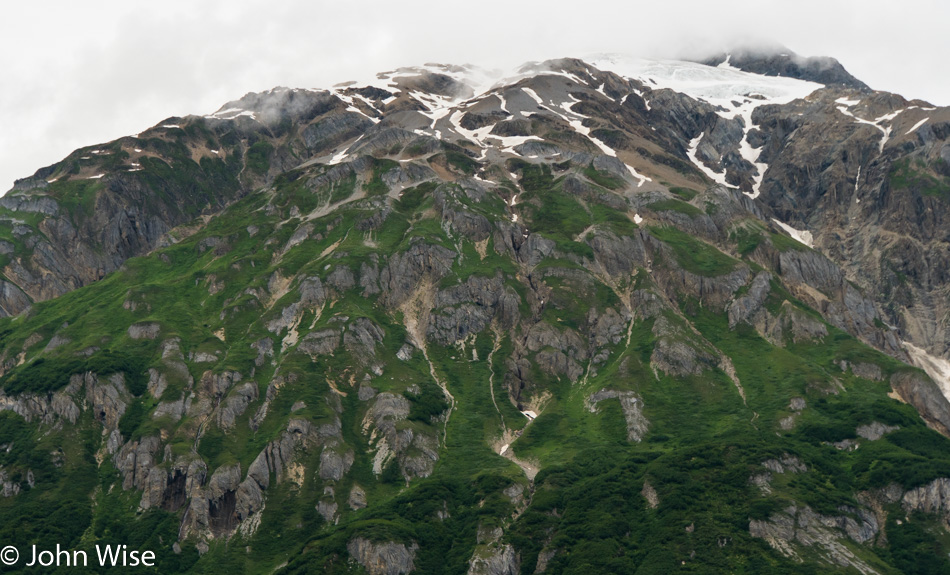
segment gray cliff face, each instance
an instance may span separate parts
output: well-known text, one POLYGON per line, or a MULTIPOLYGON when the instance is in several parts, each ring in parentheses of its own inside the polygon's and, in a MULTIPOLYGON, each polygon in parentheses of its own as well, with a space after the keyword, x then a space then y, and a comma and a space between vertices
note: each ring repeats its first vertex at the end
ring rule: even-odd
POLYGON ((469 575, 517 575, 520 571, 520 559, 512 545, 506 544, 492 547, 481 555, 472 558, 468 572, 469 575))
POLYGON ((392 542, 375 543, 363 538, 359 537, 349 541, 347 547, 350 557, 364 568, 369 575, 405 575, 412 572, 414 568, 413 560, 418 546, 412 543, 408 548, 405 544, 392 542))
POLYGON ((642 440, 649 428, 649 423, 643 413, 643 407, 642 400, 632 391, 621 392, 603 389, 593 394, 587 400, 591 412, 597 412, 597 404, 601 401, 609 399, 617 399, 620 403, 627 425, 627 440, 638 442, 642 440))
POLYGON ((826 562, 835 567, 853 568, 862 574, 869 575, 880 572, 855 555, 841 540, 846 538, 858 543, 864 543, 873 539, 879 531, 878 521, 873 514, 864 510, 846 509, 842 510, 854 515, 826 516, 818 514, 807 507, 800 508, 792 506, 779 513, 773 514, 767 521, 757 520, 750 521, 749 530, 753 537, 765 539, 768 544, 782 554, 794 558, 799 557, 792 544, 811 548, 826 562))

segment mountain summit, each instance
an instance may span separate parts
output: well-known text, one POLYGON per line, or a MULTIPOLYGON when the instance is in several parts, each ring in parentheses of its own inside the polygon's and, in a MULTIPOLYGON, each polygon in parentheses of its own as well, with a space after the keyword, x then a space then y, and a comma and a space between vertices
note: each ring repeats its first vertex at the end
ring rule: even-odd
POLYGON ((947 297, 950 110, 867 88, 834 62, 791 55, 734 52, 702 62, 644 60, 614 55, 530 63, 505 79, 470 66, 426 64, 320 90, 277 88, 231 101, 212 114, 167 119, 139 134, 82 149, 25 179, 0 200, 0 467, 2 539, 20 549, 51 540, 71 549, 108 544, 156 552, 159 572, 405 573, 799 572, 944 572, 950 504, 950 341, 947 297))
POLYGON ((769 76, 782 76, 816 82, 831 86, 837 86, 865 92, 872 92, 868 86, 850 74, 836 59, 828 57, 803 57, 782 46, 770 47, 741 47, 697 60, 702 64, 714 66, 728 65, 747 72, 769 76))

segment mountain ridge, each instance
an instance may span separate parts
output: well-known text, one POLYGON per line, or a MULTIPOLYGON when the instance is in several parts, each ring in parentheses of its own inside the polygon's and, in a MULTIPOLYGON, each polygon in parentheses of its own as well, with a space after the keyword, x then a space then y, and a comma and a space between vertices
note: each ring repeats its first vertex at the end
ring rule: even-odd
MULTIPOLYGON (((378 79, 383 86, 342 85, 326 91, 276 89, 230 102, 213 114, 168 119, 136 136, 78 150, 0 199, 3 266, 0 368, 0 422, 36 448, 4 457, 5 514, 28 513, 15 502, 66 492, 88 522, 75 540, 101 540, 121 524, 140 541, 162 546, 165 569, 325 571, 502 573, 607 569, 611 556, 628 571, 694 566, 795 572, 799 564, 882 573, 906 568, 908 559, 887 538, 939 547, 950 461, 942 452, 950 425, 950 406, 941 387, 943 269, 928 262, 946 255, 942 227, 949 112, 887 94, 688 63, 649 63, 650 74, 618 74, 572 58, 523 67, 521 76, 481 93, 465 84, 466 67, 399 69, 378 79), (86 437, 75 452, 50 459, 46 441, 31 431, 86 437), (157 521, 163 544, 136 530, 157 521), (918 512, 925 534, 896 519, 918 512), (234 538, 247 542, 247 559, 226 546, 234 538), (902 255, 915 248, 923 253, 916 264, 902 255), (617 500, 617 487, 643 496, 617 500), (90 494, 108 514, 88 510, 90 494), (906 362, 926 364, 930 377, 906 362)), ((645 65, 616 59, 618 69, 645 65)))

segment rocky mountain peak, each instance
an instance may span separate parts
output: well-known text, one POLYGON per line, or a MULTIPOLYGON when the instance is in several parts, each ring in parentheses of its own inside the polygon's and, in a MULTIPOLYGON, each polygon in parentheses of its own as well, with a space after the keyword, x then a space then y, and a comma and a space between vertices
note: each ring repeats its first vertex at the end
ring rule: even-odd
POLYGON ((852 75, 834 58, 822 56, 816 57, 806 57, 799 55, 783 46, 741 46, 696 60, 703 64, 711 66, 731 66, 745 71, 768 76, 782 76, 849 88, 865 92, 872 91, 867 85, 852 75))

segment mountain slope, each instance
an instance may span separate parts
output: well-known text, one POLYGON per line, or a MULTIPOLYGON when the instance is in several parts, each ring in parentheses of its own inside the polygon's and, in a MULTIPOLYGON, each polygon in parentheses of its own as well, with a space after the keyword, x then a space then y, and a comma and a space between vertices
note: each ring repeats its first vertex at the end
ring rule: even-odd
MULTIPOLYGON (((373 86, 347 85, 324 91, 278 89, 233 101, 211 116, 182 118, 46 168, 1 200, 7 220, 4 310, 17 316, 0 319, 0 419, 9 448, 1 460, 5 538, 20 547, 45 536, 75 547, 111 542, 157 551, 160 572, 264 572, 473 573, 668 572, 676 568, 747 572, 890 572, 945 566, 950 406, 937 383, 913 366, 901 336, 934 353, 946 331, 908 329, 943 306, 937 297, 902 309, 872 265, 884 238, 942 249, 937 235, 906 223, 940 219, 942 175, 927 158, 941 154, 943 111, 888 95, 691 63, 639 62, 613 57, 591 64, 569 59, 531 65, 487 90, 477 69, 431 66, 382 74, 373 86), (865 174, 852 193, 847 174, 856 162, 865 174), (878 209, 914 200, 923 213, 878 209), (41 517, 53 501, 70 517, 41 517), (848 221, 835 209, 848 196, 848 221), (107 227, 120 214, 133 224, 107 227)), ((923 262, 905 271, 901 286, 921 299, 945 285, 923 262)))

